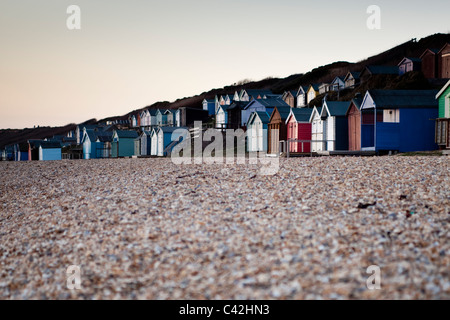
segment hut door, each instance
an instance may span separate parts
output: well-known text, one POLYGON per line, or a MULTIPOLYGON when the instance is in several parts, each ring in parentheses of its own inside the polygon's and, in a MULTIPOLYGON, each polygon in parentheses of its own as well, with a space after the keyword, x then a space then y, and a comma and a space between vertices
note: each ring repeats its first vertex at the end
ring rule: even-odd
POLYGON ((257 148, 258 148, 257 150, 261 152, 264 151, 263 138, 263 130, 262 122, 257 128, 256 132, 257 148))
POLYGON ((356 125, 357 127, 356 121, 356 117, 354 114, 350 114, 349 117, 349 125, 350 123, 349 132, 349 150, 352 151, 356 151, 357 146, 356 137, 356 125))
POLYGON ((257 137, 257 133, 259 129, 259 127, 257 123, 256 125, 252 127, 251 132, 251 151, 253 152, 260 151, 258 150, 257 137))
POLYGON ((275 125, 273 129, 271 131, 271 150, 272 154, 278 154, 279 152, 279 130, 278 125, 275 125))
POLYGON ((162 136, 158 136, 158 156, 163 156, 164 152, 163 147, 163 143, 164 137, 162 136))

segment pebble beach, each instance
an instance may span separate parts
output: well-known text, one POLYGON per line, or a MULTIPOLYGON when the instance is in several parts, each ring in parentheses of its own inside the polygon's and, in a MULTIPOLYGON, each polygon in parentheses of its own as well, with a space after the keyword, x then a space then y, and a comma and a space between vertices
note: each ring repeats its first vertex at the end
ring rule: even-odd
POLYGON ((450 159, 446 157, 335 157, 280 159, 280 168, 274 176, 259 175, 259 165, 176 165, 169 159, 135 159, 40 162, 0 162, 0 299, 159 299, 166 300, 241 299, 245 300, 352 299, 450 299, 450 159), (67 287, 67 268, 77 265, 81 271, 81 288, 73 291, 67 287), (370 290, 367 284, 370 266, 380 267, 381 289, 370 290))

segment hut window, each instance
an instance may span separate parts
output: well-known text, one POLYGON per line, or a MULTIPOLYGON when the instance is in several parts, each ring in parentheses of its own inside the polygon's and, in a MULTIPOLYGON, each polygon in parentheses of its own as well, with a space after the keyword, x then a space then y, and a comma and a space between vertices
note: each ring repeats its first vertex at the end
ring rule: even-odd
POLYGON ((383 122, 388 123, 400 123, 400 110, 398 109, 391 109, 387 110, 384 110, 383 117, 383 122))

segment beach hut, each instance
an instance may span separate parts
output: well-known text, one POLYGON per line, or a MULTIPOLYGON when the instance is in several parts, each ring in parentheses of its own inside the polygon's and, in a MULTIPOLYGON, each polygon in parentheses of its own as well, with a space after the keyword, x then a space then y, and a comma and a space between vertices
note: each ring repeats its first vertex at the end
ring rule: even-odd
POLYGON ((38 143, 42 140, 37 140, 31 139, 27 141, 28 143, 28 157, 29 161, 39 161, 39 145, 38 143))
POLYGON ((155 155, 159 157, 163 157, 169 155, 174 147, 181 141, 182 134, 180 129, 188 129, 186 128, 163 127, 159 127, 161 128, 156 129, 154 134, 156 146, 155 155))
POLYGON ((297 92, 297 102, 296 107, 298 108, 302 108, 307 106, 307 93, 308 87, 306 86, 300 86, 297 92))
POLYGON ((345 88, 349 88, 352 89, 359 85, 360 83, 360 72, 348 72, 348 73, 344 79, 345 84, 345 88))
POLYGON ((168 109, 168 110, 165 111, 164 114, 165 125, 170 126, 174 126, 174 111, 168 109))
POLYGON ((132 116, 131 114, 130 121, 130 126, 134 128, 137 127, 138 127, 138 121, 137 116, 133 114, 132 116))
POLYGON ((344 151, 348 150, 348 120, 346 116, 348 110, 351 102, 331 101, 324 101, 321 114, 321 117, 324 122, 323 124, 324 128, 324 137, 326 141, 326 151, 344 151))
POLYGON ((284 150, 280 150, 280 141, 287 141, 287 130, 286 121, 292 109, 288 106, 282 106, 280 107, 275 107, 273 112, 272 112, 268 126, 268 153, 273 155, 277 155, 284 150))
POLYGON ((39 161, 53 161, 62 160, 62 153, 61 144, 60 142, 52 141, 43 141, 39 143, 39 161))
POLYGON ((17 161, 28 161, 28 143, 19 143, 14 145, 14 160, 17 161))
POLYGON ((97 143, 97 158, 100 159, 104 159, 109 158, 111 157, 112 147, 112 140, 113 140, 112 136, 112 132, 101 132, 97 134, 96 145, 97 143))
MULTIPOLYGON (((226 110, 227 116, 227 124, 226 128, 229 129, 234 129, 234 130, 238 129, 242 127, 242 117, 245 107, 250 103, 245 101, 241 101, 239 102, 233 102, 229 107, 228 105, 226 110)), ((247 115, 246 113, 247 118, 251 112, 247 115)))
MULTIPOLYGON (((174 114, 174 126, 176 127, 180 127, 181 125, 180 109, 177 109, 174 114)), ((206 111, 208 110, 203 110, 206 111)))
POLYGON ((436 150, 437 146, 435 142, 435 121, 432 119, 437 119, 438 115, 438 104, 435 98, 437 93, 437 90, 369 90, 365 95, 361 107, 362 119, 361 138, 362 150, 375 151, 396 151, 401 152, 424 151, 436 150), (365 114, 372 115, 373 124, 368 124, 364 119, 365 114))
POLYGON ((134 140, 138 137, 138 133, 136 131, 116 130, 113 132, 112 147, 112 157, 114 158, 125 157, 129 157, 133 156, 134 152, 134 140))
POLYGON ((157 126, 161 126, 165 125, 165 119, 164 114, 165 110, 158 109, 156 112, 156 124, 157 126))
POLYGON ((439 107, 438 112, 438 118, 436 121, 436 129, 435 140, 441 149, 450 149, 450 81, 448 81, 444 87, 440 91, 436 96, 438 103, 439 107))
POLYGON ((140 155, 143 156, 147 156, 151 155, 151 131, 143 131, 139 138, 140 140, 140 155))
POLYGON ((93 130, 84 128, 83 133, 82 143, 81 143, 83 147, 83 159, 87 160, 92 159, 96 159, 97 157, 97 142, 96 144, 97 137, 96 132, 93 130))
POLYGON ((214 99, 208 99, 210 100, 204 99, 202 104, 203 106, 203 110, 208 112, 209 115, 213 115, 215 114, 216 100, 214 99))
POLYGON ((311 101, 315 99, 319 94, 319 84, 312 84, 308 87, 307 94, 307 104, 309 105, 311 101))
POLYGON ((428 49, 420 56, 421 62, 422 60, 421 68, 424 75, 427 79, 435 79, 439 77, 438 65, 439 63, 438 61, 438 57, 439 49, 428 49))
POLYGON ((312 135, 312 142, 311 151, 314 152, 324 151, 326 150, 326 146, 324 142, 323 142, 325 138, 324 131, 324 122, 321 117, 322 107, 314 107, 310 118, 311 127, 312 135))
POLYGON ((267 134, 270 117, 268 113, 264 111, 257 111, 252 113, 248 121, 247 128, 247 148, 248 152, 267 152, 267 134))
POLYGON ((141 154, 141 140, 139 135, 135 140, 134 138, 134 156, 140 156, 141 154))
POLYGON ((150 115, 148 110, 144 110, 140 112, 140 119, 141 119, 140 123, 140 127, 148 127, 150 124, 150 115))
POLYGON ((220 106, 219 104, 216 115, 216 128, 219 129, 227 129, 228 117, 228 115, 227 110, 229 106, 220 106))
POLYGON ((157 156, 158 152, 158 137, 156 133, 159 128, 155 128, 150 131, 150 137, 151 145, 150 149, 151 151, 150 155, 153 156, 157 156))
POLYGON ((422 61, 420 58, 410 58, 406 57, 398 64, 399 70, 399 75, 403 75, 409 72, 416 71, 421 71, 421 67, 422 61))
POLYGON ((192 127, 195 121, 205 122, 209 121, 209 115, 208 111, 203 110, 199 109, 185 107, 181 107, 180 109, 179 107, 179 121, 176 125, 176 127, 192 127))
POLYGON ((297 96, 297 91, 286 91, 282 96, 282 100, 292 108, 296 108, 297 100, 296 102, 297 96))
POLYGON ((336 77, 335 78, 331 83, 330 86, 330 91, 339 91, 345 89, 345 82, 344 77, 338 77, 340 76, 336 77))
POLYGON ((348 122, 349 147, 349 151, 361 151, 361 114, 360 110, 362 101, 362 96, 359 94, 351 101, 350 106, 346 114, 348 122))
MULTIPOLYGON (((301 108, 299 109, 292 109, 290 114, 287 120, 287 140, 295 140, 312 141, 312 128, 310 121, 313 109, 314 108, 301 108)), ((289 151, 292 153, 307 153, 311 152, 311 143, 302 142, 289 142, 289 151)))
POLYGON ((450 78, 450 43, 448 43, 439 51, 438 56, 438 61, 439 65, 438 67, 439 73, 439 77, 445 79, 450 78))
POLYGON ((319 85, 319 95, 322 94, 326 93, 330 91, 330 84, 326 83, 323 83, 319 85))

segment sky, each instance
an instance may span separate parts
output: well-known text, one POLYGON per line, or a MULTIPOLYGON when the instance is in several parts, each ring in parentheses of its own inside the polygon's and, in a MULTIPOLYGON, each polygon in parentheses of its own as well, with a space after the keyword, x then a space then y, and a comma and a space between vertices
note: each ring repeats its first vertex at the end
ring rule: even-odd
POLYGON ((0 129, 40 126, 61 126, 71 123, 80 123, 88 119, 122 115, 160 101, 172 101, 235 83, 244 79, 261 80, 268 77, 282 77, 307 72, 316 67, 337 61, 357 62, 414 38, 418 39, 432 34, 450 32, 450 0, 407 1, 361 0, 357 1, 247 0, 160 0, 0 0, 0 129), (377 5, 381 10, 381 29, 370 30, 367 26, 367 7, 377 5), (66 12, 70 4, 80 7, 80 30, 69 30, 67 20, 73 15, 66 12))

